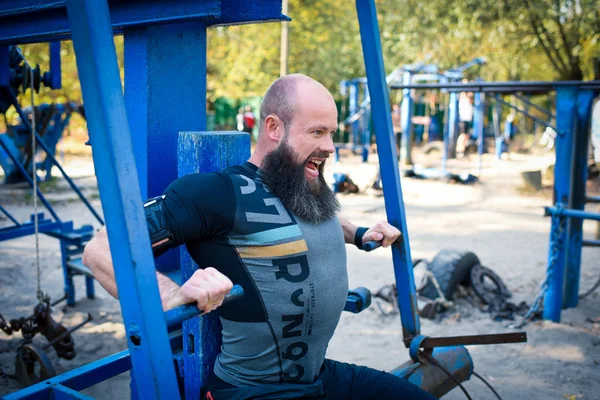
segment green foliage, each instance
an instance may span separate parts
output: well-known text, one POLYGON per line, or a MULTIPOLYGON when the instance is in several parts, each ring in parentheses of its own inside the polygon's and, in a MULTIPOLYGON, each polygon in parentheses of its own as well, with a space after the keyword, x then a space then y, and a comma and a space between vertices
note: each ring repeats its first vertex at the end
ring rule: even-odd
MULTIPOLYGON (((443 69, 461 64, 479 56, 488 58, 487 65, 469 70, 470 77, 480 76, 486 80, 521 80, 592 79, 592 57, 600 57, 600 8, 597 0, 475 0, 377 0, 382 44, 387 73, 401 65, 422 61, 438 64, 443 69)), ((365 75, 357 17, 354 2, 334 0, 289 0, 289 71, 307 74, 320 81, 338 97, 339 81, 365 75)), ((262 95, 272 81, 279 76, 280 39, 281 23, 268 23, 209 28, 207 78, 210 101, 222 96, 233 99, 262 95)), ((63 89, 58 91, 42 90, 38 101, 82 101, 71 42, 64 42, 62 47, 63 89)), ((48 65, 47 43, 22 46, 26 57, 33 63, 39 63, 45 71, 48 65)), ((123 63, 123 38, 115 37, 119 63, 123 63)), ((29 101, 23 96, 23 105, 29 101)))

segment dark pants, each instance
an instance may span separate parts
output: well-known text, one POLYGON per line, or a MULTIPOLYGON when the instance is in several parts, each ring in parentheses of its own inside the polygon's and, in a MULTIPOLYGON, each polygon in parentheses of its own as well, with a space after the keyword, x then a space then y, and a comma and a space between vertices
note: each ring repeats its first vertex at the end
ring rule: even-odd
POLYGON ((204 393, 210 392, 206 399, 222 400, 229 399, 285 399, 290 398, 320 400, 339 400, 386 399, 435 400, 435 397, 404 379, 388 373, 362 366, 338 362, 326 359, 316 383, 310 385, 288 384, 278 384, 236 388, 214 376, 207 382, 204 393))

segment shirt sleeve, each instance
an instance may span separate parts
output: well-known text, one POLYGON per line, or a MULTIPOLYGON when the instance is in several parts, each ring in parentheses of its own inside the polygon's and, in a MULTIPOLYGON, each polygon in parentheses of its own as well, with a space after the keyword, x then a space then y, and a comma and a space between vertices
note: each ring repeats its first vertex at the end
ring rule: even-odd
POLYGON ((168 230, 173 236, 174 240, 172 248, 195 240, 215 238, 226 235, 233 227, 235 212, 235 197, 231 183, 227 177, 219 173, 203 173, 189 175, 176 179, 165 191, 164 209, 165 223, 168 230))

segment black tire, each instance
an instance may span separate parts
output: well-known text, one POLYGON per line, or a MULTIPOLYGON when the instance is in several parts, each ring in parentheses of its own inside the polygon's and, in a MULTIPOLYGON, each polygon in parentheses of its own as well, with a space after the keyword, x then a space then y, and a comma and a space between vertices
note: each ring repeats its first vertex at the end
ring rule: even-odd
POLYGON ((444 143, 441 141, 434 141, 426 144, 423 148, 423 153, 428 155, 433 154, 439 153, 443 153, 444 143))
MULTIPOLYGON (((471 252, 462 252, 454 250, 441 250, 433 259, 428 266, 429 271, 434 275, 446 300, 451 300, 454 293, 458 285, 464 282, 469 282, 471 268, 481 263, 475 254, 471 252)), ((438 292, 430 279, 419 294, 430 299, 435 299, 439 297, 438 292)))

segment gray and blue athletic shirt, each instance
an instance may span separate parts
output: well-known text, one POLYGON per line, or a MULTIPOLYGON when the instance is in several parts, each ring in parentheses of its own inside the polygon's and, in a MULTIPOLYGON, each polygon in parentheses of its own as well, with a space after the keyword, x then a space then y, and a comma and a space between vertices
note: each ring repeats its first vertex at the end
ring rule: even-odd
POLYGON ((165 212, 167 228, 174 234, 174 246, 185 244, 191 256, 200 268, 214 267, 245 289, 243 298, 219 309, 223 330, 223 344, 214 366, 214 373, 225 382, 238 386, 288 382, 311 383, 317 378, 324 360, 328 344, 338 323, 347 298, 348 284, 344 238, 340 223, 337 217, 320 224, 312 224, 292 214, 260 179, 258 168, 252 164, 246 163, 218 173, 188 175, 176 180, 165 191, 165 212))

